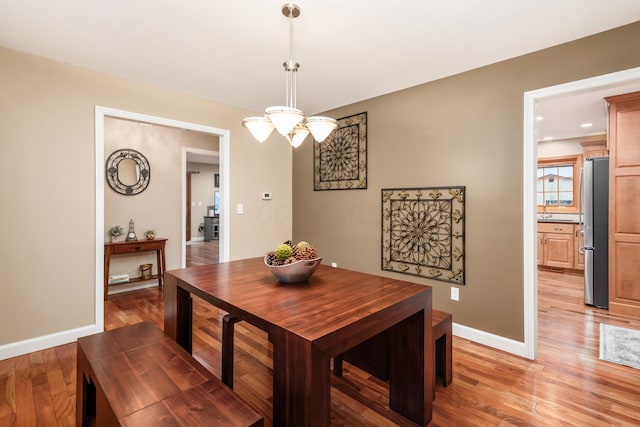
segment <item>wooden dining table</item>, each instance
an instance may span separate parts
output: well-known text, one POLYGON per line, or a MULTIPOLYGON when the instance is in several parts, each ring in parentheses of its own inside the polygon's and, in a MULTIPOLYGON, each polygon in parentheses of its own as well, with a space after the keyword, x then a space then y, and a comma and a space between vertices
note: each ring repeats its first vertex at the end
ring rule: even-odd
POLYGON ((192 294, 221 309, 268 332, 273 342, 273 426, 330 426, 330 359, 385 330, 390 332, 389 349, 390 370, 389 387, 389 407, 422 427, 430 423, 432 410, 434 354, 431 323, 432 289, 428 286, 390 278, 321 265, 306 282, 295 284, 281 284, 265 266, 262 257, 167 271, 165 275, 164 304, 164 331, 190 352, 192 332, 192 294))

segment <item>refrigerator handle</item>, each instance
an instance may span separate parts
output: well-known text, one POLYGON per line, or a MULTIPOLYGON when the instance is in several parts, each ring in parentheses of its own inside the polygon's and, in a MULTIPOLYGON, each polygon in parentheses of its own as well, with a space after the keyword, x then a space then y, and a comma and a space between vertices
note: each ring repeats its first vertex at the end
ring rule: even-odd
POLYGON ((580 232, 584 237, 584 222, 583 218, 584 208, 583 203, 584 169, 584 165, 580 171, 579 183, 578 200, 578 219, 580 227, 580 232))
MULTIPOLYGON (((583 255, 585 252, 585 248, 584 246, 580 246, 578 249, 578 253, 583 255)), ((575 236, 578 240, 580 238, 581 234, 581 230, 579 229, 578 228, 575 232, 575 236)))

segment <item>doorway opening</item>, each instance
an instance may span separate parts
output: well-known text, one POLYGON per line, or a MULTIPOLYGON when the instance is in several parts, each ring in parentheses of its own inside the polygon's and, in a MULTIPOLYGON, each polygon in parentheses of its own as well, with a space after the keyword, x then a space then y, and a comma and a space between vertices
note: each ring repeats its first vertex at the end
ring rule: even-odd
POLYGON ((221 215, 220 204, 220 191, 219 152, 215 151, 185 147, 186 156, 185 227, 186 232, 185 241, 185 267, 219 262, 220 230, 221 215))
POLYGON ((535 360, 537 353, 538 324, 537 267, 537 197, 536 193, 537 163, 537 134, 536 107, 537 103, 547 98, 577 93, 611 88, 614 95, 620 86, 640 82, 640 67, 618 72, 540 89, 524 93, 524 121, 523 158, 523 247, 524 319, 524 357, 535 360))
MULTIPOLYGON (((103 255, 105 239, 104 223, 105 219, 104 189, 105 165, 104 161, 105 133, 105 118, 110 117, 210 134, 219 137, 219 162, 221 210, 221 225, 219 257, 221 261, 226 261, 229 253, 229 243, 230 229, 228 208, 229 204, 229 164, 230 134, 229 130, 153 116, 99 106, 95 106, 95 113, 95 216, 95 278, 95 302, 94 307, 96 332, 104 331, 104 270, 103 255)), ((180 166, 182 171, 181 192, 182 196, 180 229, 181 255, 180 266, 185 267, 185 212, 184 208, 186 197, 186 151, 183 150, 180 166)))

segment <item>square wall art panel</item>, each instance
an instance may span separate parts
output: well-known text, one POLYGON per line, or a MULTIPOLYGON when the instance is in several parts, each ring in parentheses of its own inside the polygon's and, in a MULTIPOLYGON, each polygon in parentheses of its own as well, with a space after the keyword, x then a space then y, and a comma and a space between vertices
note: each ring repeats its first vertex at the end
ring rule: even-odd
POLYGON ((334 190, 367 189, 367 112, 338 119, 338 126, 322 143, 314 142, 314 190, 334 190))
POLYGON ((382 270, 392 271, 463 285, 465 284, 465 247, 464 243, 465 227, 465 186, 454 187, 433 187, 402 189, 382 189, 382 249, 381 266, 382 270))

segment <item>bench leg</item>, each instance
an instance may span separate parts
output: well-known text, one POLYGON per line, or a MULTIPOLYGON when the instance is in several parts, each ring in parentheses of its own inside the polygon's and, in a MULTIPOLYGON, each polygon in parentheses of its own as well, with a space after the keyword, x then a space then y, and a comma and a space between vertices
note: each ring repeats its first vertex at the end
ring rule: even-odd
POLYGON ((234 325, 241 320, 230 314, 226 314, 223 318, 222 337, 222 359, 221 376, 222 382, 226 384, 229 388, 233 389, 234 365, 234 325))
POLYGON ((84 353, 78 345, 77 349, 76 380, 76 426, 81 427, 87 426, 89 420, 96 416, 96 393, 95 386, 89 376, 89 367, 84 353))
POLYGON ((77 390, 76 401, 76 425, 79 427, 84 427, 88 425, 89 421, 96 417, 96 389, 94 384, 90 380, 86 378, 84 374, 80 371, 79 386, 77 390))
POLYGON ((436 375, 442 377, 443 385, 446 388, 452 381, 452 334, 449 328, 446 333, 436 339, 435 344, 436 375))
POLYGON ((343 372, 342 365, 343 360, 341 355, 340 355, 333 358, 333 374, 338 377, 341 377, 343 372))
POLYGON ((452 382, 452 315, 442 312, 438 312, 438 319, 434 318, 432 325, 433 330, 434 348, 434 364, 435 372, 433 376, 433 399, 435 399, 435 380, 436 376, 442 377, 443 386, 446 387, 452 382))
POLYGON ((443 356, 444 364, 443 385, 446 387, 452 382, 452 334, 450 329, 444 337, 443 336, 445 343, 442 345, 444 354, 443 356))
POLYGON ((112 426, 119 426, 120 423, 110 404, 109 400, 102 389, 97 380, 94 390, 95 390, 95 427, 112 426))

